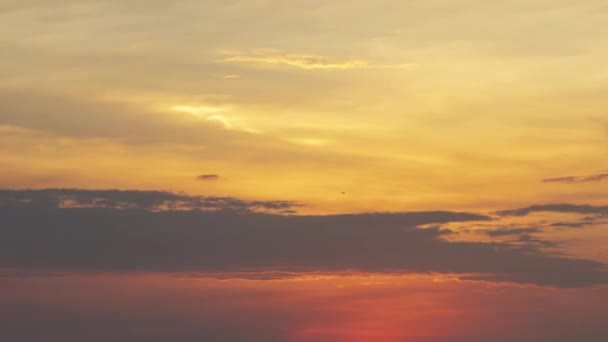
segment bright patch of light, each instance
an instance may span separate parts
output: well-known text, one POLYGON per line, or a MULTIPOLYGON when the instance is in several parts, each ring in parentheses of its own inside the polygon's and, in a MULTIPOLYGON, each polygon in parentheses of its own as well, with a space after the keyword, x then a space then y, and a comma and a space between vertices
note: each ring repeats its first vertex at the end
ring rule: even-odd
POLYGON ((193 106, 181 105, 177 105, 170 108, 172 111, 191 114, 197 117, 202 118, 208 117, 208 115, 214 115, 218 113, 222 113, 230 110, 230 107, 224 106, 193 106))
POLYGON ((210 115, 212 116, 208 116, 206 119, 210 121, 215 121, 220 123, 223 127, 227 129, 231 129, 232 128, 232 124, 224 117, 220 115, 210 115))
POLYGON ((221 114, 231 111, 233 107, 227 106, 198 106, 177 105, 170 107, 170 110, 176 112, 189 114, 198 119, 220 124, 222 128, 229 130, 245 132, 253 134, 259 134, 263 133, 262 131, 249 127, 243 122, 237 118, 229 118, 221 114))
POLYGON ((328 140, 316 138, 292 138, 287 140, 292 143, 301 145, 314 146, 318 147, 327 145, 329 142, 328 140))

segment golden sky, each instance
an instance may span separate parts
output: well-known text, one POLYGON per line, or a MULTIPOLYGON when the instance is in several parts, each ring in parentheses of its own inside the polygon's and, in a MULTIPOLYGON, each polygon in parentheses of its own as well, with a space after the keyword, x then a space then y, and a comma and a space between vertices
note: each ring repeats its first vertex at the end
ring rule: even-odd
POLYGON ((298 200, 308 204, 308 213, 430 209, 495 209, 538 202, 569 201, 600 202, 606 190, 606 183, 588 182, 578 184, 542 183, 542 179, 601 174, 608 169, 604 162, 608 144, 606 104, 608 43, 606 25, 608 10, 604 1, 392 1, 270 1, 256 0, 228 1, 7 1, 0 1, 0 131, 0 165, 4 171, 0 186, 16 188, 56 187, 157 189, 252 198, 298 200), (220 176, 207 181, 196 178, 207 173, 220 176))

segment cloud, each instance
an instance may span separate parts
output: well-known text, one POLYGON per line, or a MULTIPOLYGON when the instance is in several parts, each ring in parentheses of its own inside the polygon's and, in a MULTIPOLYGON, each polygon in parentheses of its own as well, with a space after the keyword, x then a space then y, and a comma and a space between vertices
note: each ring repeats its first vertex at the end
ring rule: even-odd
POLYGON ((235 54, 221 59, 221 62, 234 63, 267 64, 265 65, 280 65, 309 70, 337 70, 358 69, 381 68, 408 68, 415 67, 417 64, 375 64, 365 60, 357 59, 353 59, 338 61, 331 61, 327 58, 319 55, 303 54, 292 54, 270 49, 258 49, 249 54, 235 54))
MULTIPOLYGON (((157 147, 170 147, 173 153, 181 152, 180 157, 192 160, 192 149, 196 149, 197 156, 211 159, 216 158, 227 161, 243 160, 252 164, 252 160, 277 163, 282 162, 323 165, 347 165, 370 158, 344 152, 318 149, 315 153, 294 144, 285 144, 285 139, 277 135, 267 134, 238 122, 210 114, 216 110, 224 110, 223 106, 209 107, 184 106, 168 107, 167 112, 151 112, 125 104, 103 101, 33 89, 8 89, 0 88, 0 138, 8 138, 4 131, 9 130, 18 144, 35 148, 41 144, 46 144, 55 139, 69 138, 80 142, 79 146, 85 146, 85 142, 117 144, 127 148, 139 148, 148 151, 162 150, 157 147)), ((111 151, 100 151, 105 157, 111 151)), ((0 145, 8 151, 10 145, 0 145)), ((9 151, 19 153, 15 148, 9 151)))
POLYGON ((508 236, 517 235, 521 235, 540 232, 540 230, 536 228, 504 228, 506 229, 486 230, 482 231, 489 236, 494 237, 508 236))
POLYGON ((0 208, 36 208, 49 209, 86 207, 91 208, 126 209, 134 209, 155 211, 160 210, 189 210, 245 212, 266 211, 290 212, 302 204, 291 201, 247 201, 229 197, 190 196, 185 194, 159 191, 125 190, 93 190, 71 189, 43 189, 41 190, 0 190, 0 208))
POLYGON ((584 222, 559 222, 553 223, 552 222, 551 227, 562 228, 583 228, 591 224, 593 222, 586 222, 582 221, 584 222))
POLYGON ((579 183, 600 182, 608 179, 608 173, 602 173, 588 176, 572 176, 555 178, 543 179, 542 181, 546 183, 579 183))
POLYGON ((570 176, 568 177, 563 177, 555 178, 543 179, 542 181, 546 183, 556 182, 561 183, 572 183, 577 182, 578 177, 570 176))
POLYGON ((61 190, 43 191, 10 191, 0 192, 4 201, 0 209, 0 265, 9 269, 24 268, 40 270, 139 271, 172 272, 238 273, 249 272, 358 272, 381 273, 431 272, 467 275, 478 274, 484 279, 564 287, 574 287, 608 283, 608 276, 601 263, 588 260, 548 255, 535 248, 525 248, 511 243, 447 242, 440 228, 418 228, 422 225, 488 220, 484 215, 438 211, 432 212, 387 213, 316 216, 291 216, 255 213, 248 209, 264 208, 281 210, 293 204, 282 202, 250 202, 234 199, 199 198, 161 192, 61 190), (225 207, 240 210, 182 211, 153 211, 140 208, 154 208, 172 201, 182 201, 216 209, 225 207), (56 199, 67 197, 86 203, 104 203, 102 208, 61 208, 56 199), (123 202, 135 203, 135 209, 123 209, 123 202), (21 203, 24 198, 36 199, 27 205, 21 203))
POLYGON ((532 252, 532 253, 536 252, 541 248, 548 248, 557 247, 559 244, 556 242, 544 239, 538 238, 532 235, 528 234, 521 234, 516 241, 523 244, 519 245, 515 248, 521 251, 526 252, 532 252))
POLYGON ((222 76, 222 79, 234 79, 241 78, 241 76, 237 74, 227 74, 222 76))
POLYGON ((196 179, 202 181, 214 181, 220 179, 220 176, 216 174, 204 174, 197 176, 196 179))
POLYGON ((602 173, 604 174, 599 174, 585 177, 582 181, 585 182, 604 181, 602 180, 608 179, 608 173, 602 173))
POLYGON ((576 204, 546 204, 542 205, 535 205, 523 208, 500 211, 496 213, 502 216, 525 216, 533 213, 540 212, 574 213, 575 214, 587 214, 608 215, 608 206, 574 205, 576 204))
MULTIPOLYGON (((177 114, 153 112, 139 109, 129 105, 94 100, 67 95, 29 89, 0 89, 0 124, 35 130, 61 136, 108 139, 131 143, 165 143, 198 145, 231 146, 248 143, 255 143, 252 135, 242 132, 230 131, 206 121, 198 119, 190 113, 177 114)), ((221 110, 209 106, 208 111, 221 110)), ((204 111, 200 106, 196 110, 204 111)))

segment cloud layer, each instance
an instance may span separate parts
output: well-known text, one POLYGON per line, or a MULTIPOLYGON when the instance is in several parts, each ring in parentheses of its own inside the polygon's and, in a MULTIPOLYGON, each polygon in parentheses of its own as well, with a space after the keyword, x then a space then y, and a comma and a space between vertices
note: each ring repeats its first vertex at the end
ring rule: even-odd
POLYGON ((93 190, 71 189, 46 189, 42 190, 0 190, 0 208, 5 209, 9 208, 28 209, 56 209, 68 207, 81 207, 119 209, 133 209, 154 211, 159 210, 190 210, 213 211, 248 212, 257 211, 268 211, 289 212, 299 206, 299 203, 290 201, 249 201, 228 197, 191 196, 185 194, 160 191, 120 190, 93 190))
POLYGON ((533 213, 542 212, 570 213, 579 214, 587 214, 608 215, 608 206, 577 205, 564 203, 565 204, 553 204, 535 205, 527 207, 509 210, 499 211, 498 214, 504 216, 525 216, 533 213))
POLYGON ((601 264, 594 261, 548 255, 535 248, 525 248, 507 243, 449 242, 443 238, 451 232, 435 228, 421 229, 420 225, 491 220, 487 215, 438 211, 434 212, 388 213, 318 216, 289 216, 253 213, 253 209, 285 210, 294 204, 283 202, 248 202, 239 200, 196 197, 159 192, 62 190, 24 191, 7 190, 1 192, 0 229, 3 238, 0 242, 0 265, 11 268, 107 271, 138 271, 224 273, 279 271, 284 272, 422 272, 457 273, 466 278, 568 287, 585 286, 608 283, 608 275, 601 264), (215 211, 151 211, 175 202, 198 209, 211 209, 215 211), (62 208, 67 201, 92 208, 62 208))

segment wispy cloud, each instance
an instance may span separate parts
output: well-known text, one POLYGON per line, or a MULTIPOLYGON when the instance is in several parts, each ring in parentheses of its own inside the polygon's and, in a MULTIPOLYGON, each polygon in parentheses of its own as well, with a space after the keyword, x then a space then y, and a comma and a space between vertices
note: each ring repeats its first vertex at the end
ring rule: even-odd
POLYGON ((533 213, 542 212, 568 213, 577 214, 606 215, 608 215, 608 206, 601 206, 581 205, 569 204, 563 203, 565 204, 553 204, 535 205, 523 208, 499 211, 497 214, 503 216, 525 216, 533 213))
POLYGON ((602 173, 593 175, 585 176, 572 176, 553 178, 543 179, 542 181, 546 183, 581 183, 598 182, 608 180, 608 173, 602 173))
POLYGON ((241 77, 240 75, 236 74, 226 74, 228 75, 224 75, 223 74, 222 79, 236 79, 241 77))
POLYGON ((219 175, 215 174, 203 174, 198 176, 197 175, 196 179, 202 181, 214 181, 219 179, 220 177, 219 175))
MULTIPOLYGON (((291 201, 248 201, 230 197, 191 196, 186 194, 161 191, 133 190, 100 190, 64 189, 10 190, 0 190, 0 209, 33 208, 51 209, 66 208, 94 208, 117 209, 132 209, 152 211, 171 210, 184 210, 244 212, 269 212, 290 213, 302 204, 291 201)), ((201 175, 205 180, 213 179, 219 175, 201 175)))
POLYGON ((267 65, 280 65, 309 70, 336 70, 359 69, 382 68, 409 68, 418 66, 414 63, 396 64, 378 64, 362 59, 332 60, 323 56, 311 54, 295 54, 282 52, 277 50, 263 49, 259 49, 247 54, 243 54, 230 52, 228 57, 221 59, 220 62, 235 63, 266 64, 267 65))

